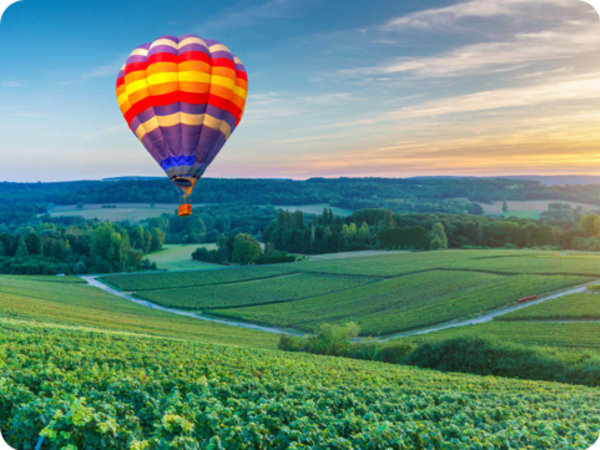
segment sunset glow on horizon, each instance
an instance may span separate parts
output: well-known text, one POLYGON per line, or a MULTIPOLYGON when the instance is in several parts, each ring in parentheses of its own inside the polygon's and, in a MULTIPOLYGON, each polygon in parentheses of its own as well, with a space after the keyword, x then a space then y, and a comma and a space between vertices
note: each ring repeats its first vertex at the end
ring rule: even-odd
POLYGON ((2 134, 0 180, 20 181, 89 179, 130 175, 162 176, 163 172, 145 152, 122 120, 113 90, 117 74, 130 49, 163 35, 193 33, 224 42, 241 58, 249 74, 249 92, 245 115, 234 135, 207 171, 206 177, 236 177, 295 178, 354 176, 402 177, 431 175, 474 176, 526 175, 600 175, 600 20, 593 7, 579 0, 523 0, 411 1, 379 0, 367 9, 363 1, 285 0, 209 3, 186 0, 166 9, 160 1, 90 3, 25 0, 9 7, 0 24, 0 130, 2 134))

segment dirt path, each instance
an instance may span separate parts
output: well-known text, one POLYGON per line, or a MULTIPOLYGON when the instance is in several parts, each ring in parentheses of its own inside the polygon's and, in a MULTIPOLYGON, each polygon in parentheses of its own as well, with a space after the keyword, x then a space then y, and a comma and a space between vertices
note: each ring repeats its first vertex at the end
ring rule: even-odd
MULTIPOLYGON (((231 320, 227 320, 214 318, 200 314, 161 306, 148 301, 139 299, 126 293, 118 291, 102 283, 96 279, 99 275, 81 276, 81 278, 91 285, 107 292, 138 304, 149 308, 216 323, 278 334, 282 334, 304 336, 306 333, 289 331, 274 327, 269 327, 231 320)), ((406 332, 396 333, 378 338, 381 342, 396 338, 429 333, 450 328, 472 325, 488 322, 499 316, 556 298, 571 294, 585 292, 588 285, 597 284, 600 280, 595 280, 578 287, 552 294, 535 300, 509 307, 496 310, 471 319, 453 322, 406 332)), ((557 322, 548 320, 548 322, 557 322)))
POLYGON ((301 336, 305 334, 298 332, 293 332, 275 328, 235 321, 218 319, 187 311, 164 307, 135 297, 126 293, 117 291, 95 279, 101 275, 81 276, 85 281, 90 285, 103 290, 108 293, 115 295, 145 307, 171 313, 216 323, 267 332, 279 334, 296 335, 301 336))
POLYGON ((588 285, 593 284, 598 284, 598 279, 579 287, 563 291, 520 304, 513 306, 496 310, 471 319, 449 323, 412 331, 397 333, 387 336, 381 338, 381 340, 387 340, 395 338, 429 333, 450 328, 483 323, 491 321, 496 317, 541 303, 551 299, 558 298, 567 295, 577 293, 582 293, 586 291, 588 285))

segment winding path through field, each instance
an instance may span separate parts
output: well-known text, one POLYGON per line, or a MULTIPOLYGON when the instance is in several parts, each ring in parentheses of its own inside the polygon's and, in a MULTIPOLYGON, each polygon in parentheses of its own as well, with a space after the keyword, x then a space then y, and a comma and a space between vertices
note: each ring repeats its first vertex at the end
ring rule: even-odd
MULTIPOLYGON (((100 275, 92 275, 88 276, 80 276, 89 284, 107 292, 138 304, 149 308, 216 323, 279 334, 303 336, 307 333, 289 331, 274 327, 263 326, 239 321, 219 319, 187 311, 164 307, 145 300, 137 298, 124 292, 118 291, 108 286, 97 280, 100 275)), ((496 317, 540 303, 552 299, 575 293, 582 293, 586 291, 588 285, 597 284, 600 280, 595 280, 579 287, 566 290, 531 301, 513 306, 495 310, 471 319, 442 324, 436 326, 387 335, 377 339, 384 341, 396 338, 429 333, 450 328, 458 327, 483 323, 491 321, 496 317)), ((547 322, 537 320, 537 322, 547 322)), ((548 320, 548 322, 557 322, 548 320)))
POLYGON ((109 293, 120 297, 145 307, 171 313, 194 318, 211 322, 251 329, 272 333, 294 335, 302 336, 304 333, 288 331, 276 328, 235 321, 225 320, 209 317, 187 311, 164 307, 135 297, 126 293, 118 291, 95 279, 101 275, 92 275, 90 276, 81 276, 88 284, 103 290, 109 293))

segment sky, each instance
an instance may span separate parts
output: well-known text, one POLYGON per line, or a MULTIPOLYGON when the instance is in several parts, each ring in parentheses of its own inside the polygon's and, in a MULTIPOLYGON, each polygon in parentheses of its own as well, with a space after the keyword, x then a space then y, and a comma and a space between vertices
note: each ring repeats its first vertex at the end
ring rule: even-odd
POLYGON ((232 0, 139 1, 135 0, 24 0, 10 6, 0 20, 0 181, 59 181, 133 175, 161 176, 163 172, 128 128, 117 105, 114 86, 118 71, 133 48, 162 36, 192 33, 223 42, 243 61, 250 79, 245 116, 205 175, 209 177, 294 178, 353 176, 403 177, 428 175, 483 176, 538 174, 600 174, 600 22, 593 7, 579 0, 232 0))

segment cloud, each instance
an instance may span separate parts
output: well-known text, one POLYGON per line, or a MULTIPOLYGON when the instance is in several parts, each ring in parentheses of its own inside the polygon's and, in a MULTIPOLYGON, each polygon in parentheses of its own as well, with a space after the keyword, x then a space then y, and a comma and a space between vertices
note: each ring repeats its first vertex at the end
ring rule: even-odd
POLYGON ((456 48, 444 53, 428 57, 404 58, 397 58, 377 66, 338 71, 342 77, 351 78, 380 75, 387 76, 406 73, 419 77, 451 77, 469 75, 475 75, 514 70, 542 61, 572 58, 576 55, 597 51, 600 47, 596 23, 569 23, 559 28, 537 32, 517 33, 512 41, 492 42, 481 42, 456 48))
POLYGON ((0 22, 2 17, 5 12, 12 4, 16 3, 21 0, 0 0, 0 22))
POLYGON ((21 87, 25 86, 20 82, 14 81, 3 81, 2 83, 2 87, 13 87, 11 88, 17 87, 21 87))
POLYGON ((469 18, 486 18, 502 16, 506 16, 516 19, 527 14, 527 8, 538 6, 545 8, 552 6, 564 8, 569 8, 573 6, 573 0, 473 0, 441 8, 437 8, 414 12, 391 20, 383 25, 382 29, 386 31, 394 31, 413 28, 430 29, 452 26, 462 19, 469 18))

